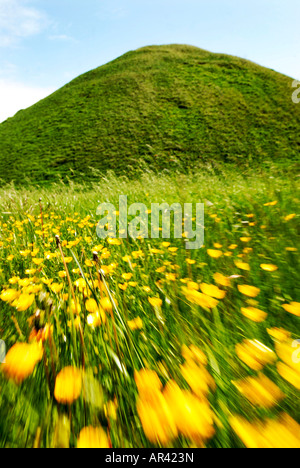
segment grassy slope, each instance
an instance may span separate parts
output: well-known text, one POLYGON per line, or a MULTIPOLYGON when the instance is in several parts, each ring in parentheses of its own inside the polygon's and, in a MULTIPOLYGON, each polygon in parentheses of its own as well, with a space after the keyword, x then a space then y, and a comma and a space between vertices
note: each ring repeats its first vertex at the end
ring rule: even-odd
POLYGON ((289 78, 245 60, 221 54, 215 54, 190 46, 173 45, 148 47, 130 52, 108 64, 80 76, 47 98, 0 125, 0 175, 7 182, 13 180, 21 184, 26 177, 35 182, 56 180, 60 176, 90 178, 96 170, 105 171, 110 168, 120 174, 143 167, 144 162, 156 171, 174 166, 185 168, 201 161, 228 161, 251 164, 256 162, 271 161, 284 164, 297 159, 300 146, 300 106, 293 104, 291 82, 289 78))

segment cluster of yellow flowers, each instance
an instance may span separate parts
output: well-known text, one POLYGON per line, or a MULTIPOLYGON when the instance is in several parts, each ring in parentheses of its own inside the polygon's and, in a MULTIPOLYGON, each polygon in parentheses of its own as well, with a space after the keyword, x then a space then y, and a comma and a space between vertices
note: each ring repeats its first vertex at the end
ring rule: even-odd
POLYGON ((184 346, 182 352, 186 361, 181 367, 181 373, 191 390, 182 389, 174 380, 170 379, 164 388, 156 372, 148 369, 144 369, 135 372, 135 379, 138 390, 137 410, 147 438, 154 444, 169 444, 180 435, 185 437, 198 446, 203 446, 205 442, 215 434, 214 423, 214 414, 208 402, 209 391, 215 389, 215 382, 205 367, 207 360, 203 352, 192 344, 190 347, 184 346))

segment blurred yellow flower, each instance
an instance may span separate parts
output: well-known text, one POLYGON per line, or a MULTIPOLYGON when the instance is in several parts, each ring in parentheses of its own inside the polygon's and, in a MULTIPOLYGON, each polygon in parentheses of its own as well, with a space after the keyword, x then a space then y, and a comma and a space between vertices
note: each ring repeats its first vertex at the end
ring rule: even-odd
POLYGON ((242 361, 252 369, 256 371, 262 370, 265 365, 269 364, 273 364, 277 359, 276 354, 272 350, 268 348, 257 340, 251 340, 245 339, 243 342, 236 345, 236 352, 240 360, 242 361))
POLYGON ((17 290, 13 289, 6 289, 8 290, 3 290, 0 296, 0 297, 2 301, 10 303, 14 301, 20 294, 17 290))
POLYGON ((183 293, 188 301, 194 304, 196 304, 204 308, 206 308, 210 309, 215 307, 218 305, 218 301, 214 298, 198 291, 196 290, 192 290, 185 287, 182 288, 183 293))
POLYGON ((268 264, 261 264, 260 266, 264 271, 273 272, 279 269, 278 268, 276 265, 268 264))
POLYGON ((292 334, 288 331, 282 328, 278 328, 274 327, 275 328, 267 329, 268 334, 274 339, 281 342, 284 341, 286 341, 291 335, 292 334))
POLYGON ((19 311, 25 311, 30 308, 33 303, 35 299, 35 295, 34 294, 30 294, 24 293, 25 294, 21 294, 13 303, 12 306, 16 308, 19 311))
POLYGON ((284 217, 285 221, 289 221, 295 217, 297 215, 294 213, 289 215, 288 214, 285 218, 284 217))
POLYGON ((128 325, 131 330, 138 330, 143 328, 143 322, 141 318, 139 317, 136 318, 127 322, 128 325))
POLYGON ((270 408, 274 406, 281 400, 285 397, 285 396, 278 386, 267 377, 260 373, 257 377, 249 377, 245 379, 233 382, 232 383, 238 390, 241 393, 254 405, 264 408, 270 408))
POLYGON ((223 252, 219 250, 209 249, 208 248, 207 252, 210 257, 214 258, 218 258, 222 256, 223 254, 223 252))
POLYGON ((281 306, 288 312, 299 317, 300 317, 300 303, 294 302, 289 303, 291 304, 285 304, 281 306))
POLYGON ((199 366, 192 361, 188 361, 184 365, 180 366, 181 372, 183 377, 189 385, 192 390, 199 398, 206 397, 210 389, 215 390, 215 384, 214 380, 205 367, 201 365, 199 366))
POLYGON ((236 261, 234 262, 236 266, 240 269, 247 271, 250 271, 250 265, 247 263, 239 261, 236 261))
POLYGON ((148 369, 142 369, 138 371, 135 370, 134 375, 135 382, 137 386, 140 396, 145 397, 149 396, 154 391, 160 391, 162 387, 162 384, 156 372, 152 370, 148 369))
POLYGON ((297 389, 300 390, 300 372, 297 372, 296 370, 289 366, 281 362, 277 362, 277 370, 280 376, 292 385, 297 389))
POLYGON ((177 437, 177 429, 174 418, 174 413, 164 397, 160 392, 156 392, 150 400, 143 398, 139 398, 137 402, 137 411, 143 427, 144 432, 147 438, 151 443, 164 445, 169 443, 173 439, 177 437))
POLYGON ((268 419, 265 421, 251 423, 241 416, 234 416, 230 417, 229 421, 232 428, 247 448, 278 448, 300 448, 300 426, 288 414, 282 414, 279 419, 268 419))
POLYGON ((109 440, 106 433, 102 427, 95 427, 89 426, 82 429, 79 435, 77 442, 77 449, 93 449, 106 448, 110 448, 109 440))
POLYGON ((217 286, 209 284, 203 283, 201 285, 200 283, 200 288, 203 294, 219 299, 223 299, 226 295, 226 291, 220 290, 217 286))
POLYGON ((75 367, 69 366, 62 369, 56 378, 55 385, 54 394, 55 398, 59 403, 64 404, 70 404, 77 400, 81 394, 82 384, 82 380, 81 371, 75 367))
POLYGON ((250 297, 254 298, 258 296, 260 292, 260 289, 256 287, 247 285, 238 285, 238 290, 243 294, 249 297, 250 297))
POLYGON ((20 383, 32 374, 37 363, 41 360, 43 355, 43 351, 39 344, 35 343, 30 344, 24 343, 17 343, 11 347, 6 356, 5 363, 1 367, 7 378, 11 378, 18 384, 20 383))
POLYGON ((175 409, 173 413, 176 425, 180 433, 184 436, 194 441, 203 442, 213 436, 215 432, 214 425, 214 416, 207 401, 199 399, 189 391, 181 390, 177 384, 173 381, 169 381, 166 386, 163 393, 169 407, 175 409))
POLYGON ((161 307, 162 305, 162 300, 160 298, 156 297, 148 297, 148 300, 150 304, 154 307, 161 307))
POLYGON ((231 285, 230 278, 227 277, 222 274, 218 273, 215 273, 213 276, 214 279, 216 283, 222 285, 220 286, 229 287, 231 285))
POLYGON ((254 307, 242 307, 241 310, 242 314, 249 319, 257 323, 262 322, 267 319, 267 313, 266 313, 263 311, 254 307))
POLYGON ((181 349, 181 353, 184 358, 188 361, 193 360, 196 362, 205 366, 207 365, 207 358, 203 351, 196 346, 191 344, 188 348, 186 345, 183 345, 181 349))
POLYGON ((62 284, 57 283, 53 283, 50 285, 50 289, 53 290, 51 291, 57 294, 61 292, 64 286, 63 282, 62 284))

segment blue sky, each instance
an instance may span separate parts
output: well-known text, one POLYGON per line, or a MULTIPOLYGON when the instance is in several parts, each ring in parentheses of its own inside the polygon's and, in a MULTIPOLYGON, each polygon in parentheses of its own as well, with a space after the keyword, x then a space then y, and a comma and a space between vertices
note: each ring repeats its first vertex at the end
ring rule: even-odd
POLYGON ((0 0, 0 122, 9 116, 41 99, 82 73, 108 62, 126 52, 146 45, 178 43, 189 44, 215 52, 220 52, 240 56, 281 72, 294 78, 300 79, 299 45, 300 41, 300 0, 0 0))

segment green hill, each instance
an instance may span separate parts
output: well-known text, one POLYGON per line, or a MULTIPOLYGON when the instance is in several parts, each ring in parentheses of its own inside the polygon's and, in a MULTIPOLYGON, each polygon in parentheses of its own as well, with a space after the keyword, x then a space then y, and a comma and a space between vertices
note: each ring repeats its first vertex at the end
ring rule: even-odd
POLYGON ((195 47, 180 45, 147 47, 129 52, 113 61, 81 76, 30 108, 21 111, 0 125, 0 178, 6 182, 15 181, 20 184, 27 178, 34 182, 53 181, 60 177, 65 178, 89 179, 96 176, 96 171, 114 170, 117 174, 134 172, 145 164, 158 171, 175 165, 184 169, 192 167, 200 162, 233 162, 239 164, 251 164, 269 162, 284 164, 299 160, 300 140, 300 106, 292 102, 292 79, 248 61, 228 55, 211 53, 195 47))

